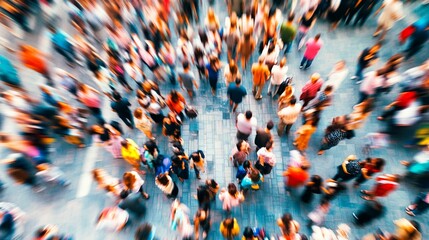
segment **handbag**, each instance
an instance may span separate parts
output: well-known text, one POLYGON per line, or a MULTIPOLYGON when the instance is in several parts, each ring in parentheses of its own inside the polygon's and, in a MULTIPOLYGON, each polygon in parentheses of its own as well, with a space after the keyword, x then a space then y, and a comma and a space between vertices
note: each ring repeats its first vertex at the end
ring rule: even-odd
POLYGON ((185 109, 185 113, 188 118, 193 119, 197 117, 198 115, 198 111, 194 108, 190 106, 186 106, 185 109))

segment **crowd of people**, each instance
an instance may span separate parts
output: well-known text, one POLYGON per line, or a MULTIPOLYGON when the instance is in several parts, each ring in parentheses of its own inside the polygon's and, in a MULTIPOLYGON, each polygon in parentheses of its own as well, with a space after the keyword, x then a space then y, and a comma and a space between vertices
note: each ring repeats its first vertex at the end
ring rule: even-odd
MULTIPOLYGON (((31 18, 41 16, 49 34, 53 51, 64 59, 68 70, 63 69, 50 60, 52 56, 27 43, 2 43, 8 52, 16 55, 20 62, 14 63, 4 54, 0 55, 0 79, 3 83, 1 95, 5 108, 3 114, 13 120, 18 131, 0 133, 0 145, 12 152, 4 161, 8 176, 18 183, 30 186, 36 192, 44 191, 52 183, 64 188, 71 183, 60 168, 52 163, 52 144, 60 138, 78 149, 98 143, 116 159, 124 159, 130 168, 120 178, 100 168, 93 169, 92 176, 98 187, 114 200, 114 204, 103 209, 97 218, 97 229, 120 231, 127 227, 127 222, 146 213, 146 201, 153 194, 145 189, 145 181, 153 181, 159 190, 171 201, 170 227, 183 239, 207 239, 213 229, 212 214, 214 202, 219 199, 226 216, 220 223, 220 233, 226 239, 309 239, 320 240, 353 239, 352 227, 341 223, 335 231, 324 227, 324 222, 337 195, 344 194, 348 181, 354 179, 353 187, 358 188, 366 181, 374 179, 373 188, 360 190, 365 203, 352 214, 356 225, 366 225, 387 211, 380 198, 387 198, 404 180, 424 189, 429 187, 429 126, 426 119, 429 106, 429 59, 404 72, 399 69, 404 61, 415 56, 429 39, 429 14, 397 33, 405 50, 396 53, 374 70, 367 71, 381 61, 379 56, 388 32, 404 15, 401 0, 385 0, 380 4, 375 0, 328 1, 240 0, 226 0, 227 17, 223 22, 212 7, 215 1, 208 1, 208 12, 201 12, 202 0, 132 0, 118 1, 66 0, 64 4, 57 1, 6 0, 0 3, 2 24, 19 37, 24 37, 15 29, 31 34, 31 18), (318 151, 319 155, 356 136, 356 130, 364 126, 383 94, 391 94, 394 87, 401 89, 377 120, 386 125, 385 133, 394 135, 399 130, 418 125, 418 129, 408 141, 406 146, 422 148, 413 160, 401 162, 407 169, 406 174, 384 171, 387 160, 369 155, 361 159, 351 154, 337 167, 337 173, 328 180, 308 171, 317 167, 306 155, 311 137, 318 129, 324 110, 335 104, 335 94, 349 74, 346 62, 339 59, 325 81, 320 73, 313 73, 301 90, 292 85, 294 71, 310 71, 324 45, 324 33, 314 33, 313 28, 321 20, 329 22, 329 31, 337 31, 341 23, 363 26, 373 11, 378 17, 374 45, 362 50, 356 57, 356 70, 350 80, 356 82, 359 99, 348 114, 335 117, 325 129, 318 151), (190 209, 179 199, 181 189, 177 182, 192 181, 191 170, 195 171, 195 178, 200 180, 207 171, 206 149, 189 149, 182 137, 182 127, 199 116, 197 109, 191 105, 202 99, 197 90, 206 85, 214 97, 219 95, 219 88, 226 86, 231 115, 236 117, 236 140, 231 141, 230 165, 236 173, 236 180, 223 187, 214 179, 206 179, 197 188, 198 209, 192 219, 190 209), (276 221, 280 231, 268 233, 263 227, 240 226, 240 216, 234 216, 234 210, 254 191, 263 191, 264 180, 275 168, 283 170, 273 149, 279 147, 272 134, 275 128, 279 138, 293 138, 293 149, 283 175, 287 195, 303 187, 299 200, 305 204, 315 201, 315 195, 321 196, 317 207, 307 215, 308 222, 298 223, 290 213, 284 213, 276 221), (266 123, 258 122, 251 110, 240 106, 250 91, 256 101, 261 100, 268 81, 268 93, 278 114, 266 123), (40 96, 36 96, 20 77, 18 63, 43 76, 47 83, 39 85, 40 96), (288 53, 301 50, 302 59, 296 70, 288 65, 288 53), (144 141, 125 137, 132 129, 138 129, 144 141), (107 119, 106 111, 113 111, 122 122, 107 119), (168 138, 169 150, 159 148, 161 138, 168 138), (59 16, 58 11, 64 5, 68 16, 59 16), (252 81, 252 89, 246 89, 243 81, 252 81), (72 31, 66 32, 61 21, 71 26, 72 31), (157 135, 156 126, 162 127, 162 135, 157 135), (295 133, 290 133, 293 125, 299 125, 295 133), (85 77, 81 76, 78 69, 84 69, 85 77), (249 79, 245 79, 246 71, 251 73, 249 79), (167 87, 174 89, 163 95, 167 87), (305 232, 301 225, 309 226, 305 232), (255 133, 254 145, 251 136, 255 133)), ((429 192, 423 192, 403 211, 410 216, 395 221, 397 232, 387 233, 376 229, 361 239, 422 240, 421 224, 411 218, 424 213, 429 206, 429 192)), ((23 234, 24 212, 11 203, 0 203, 0 239, 15 239, 23 234)), ((33 239, 72 239, 73 233, 63 234, 54 224, 37 229, 33 239)), ((135 240, 157 239, 156 226, 145 222, 135 230, 135 240)), ((385 134, 369 134, 369 148, 376 146, 375 142, 385 140, 385 134)))

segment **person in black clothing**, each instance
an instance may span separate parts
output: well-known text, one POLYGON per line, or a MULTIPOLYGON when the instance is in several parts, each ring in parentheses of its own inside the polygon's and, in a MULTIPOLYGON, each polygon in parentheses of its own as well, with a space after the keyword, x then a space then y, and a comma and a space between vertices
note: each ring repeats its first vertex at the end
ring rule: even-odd
POLYGON ((353 213, 354 220, 357 225, 359 226, 363 226, 368 224, 373 220, 380 217, 386 212, 386 208, 380 203, 374 200, 370 201, 365 201, 364 205, 359 209, 357 213, 353 213))
POLYGON ((131 105, 127 98, 122 98, 120 94, 118 92, 114 92, 112 95, 114 101, 111 103, 111 107, 113 111, 117 113, 118 115, 127 126, 132 129, 134 128, 134 121, 132 113, 129 107, 131 106, 131 105))
POLYGON ((301 196, 301 201, 305 203, 309 203, 313 200, 314 194, 321 194, 324 190, 326 191, 323 186, 323 182, 322 178, 318 175, 313 175, 310 180, 306 185, 304 190, 301 196))
POLYGON ((256 151, 263 147, 265 147, 268 142, 272 139, 271 130, 274 126, 274 124, 272 120, 270 120, 267 124, 265 129, 259 129, 256 131, 255 144, 257 147, 256 151))
POLYGON ((211 225, 210 222, 210 209, 200 208, 199 208, 196 213, 194 219, 194 233, 198 240, 199 234, 199 228, 201 227, 203 231, 202 234, 202 239, 206 239, 207 236, 210 230, 211 225))
POLYGON ((366 0, 354 0, 351 5, 349 10, 345 18, 345 24, 348 25, 354 17, 359 11, 363 6, 366 0))
POLYGON ((363 73, 364 70, 374 64, 375 62, 378 58, 378 52, 382 46, 380 45, 382 44, 378 43, 371 47, 372 48, 367 48, 362 51, 358 58, 357 68, 356 71, 355 75, 350 79, 355 80, 356 80, 358 84, 363 78, 364 78, 363 73))
POLYGON ((120 194, 121 201, 118 205, 119 208, 129 211, 130 213, 134 213, 135 215, 139 217, 143 216, 146 210, 146 209, 145 205, 143 201, 143 197, 141 193, 131 193, 127 190, 123 190, 120 194))
POLYGON ((363 2, 361 7, 357 13, 356 17, 354 21, 354 26, 356 26, 358 24, 362 27, 368 18, 371 14, 374 7, 380 0, 362 0, 363 2))

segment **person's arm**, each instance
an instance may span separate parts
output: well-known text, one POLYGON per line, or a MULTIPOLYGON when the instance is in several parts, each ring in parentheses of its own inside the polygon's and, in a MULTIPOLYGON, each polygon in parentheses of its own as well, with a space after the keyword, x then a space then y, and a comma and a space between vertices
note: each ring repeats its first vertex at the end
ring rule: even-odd
POLYGON ((376 9, 378 10, 374 13, 374 16, 378 15, 381 10, 385 7, 385 3, 384 3, 378 8, 380 9, 376 9))
POLYGON ((198 90, 199 87, 195 79, 193 79, 193 83, 196 89, 198 90))

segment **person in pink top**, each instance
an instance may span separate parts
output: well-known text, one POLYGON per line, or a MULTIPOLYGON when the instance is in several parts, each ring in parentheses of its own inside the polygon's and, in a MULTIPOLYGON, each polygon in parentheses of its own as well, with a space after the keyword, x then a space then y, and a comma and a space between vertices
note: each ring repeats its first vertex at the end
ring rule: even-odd
POLYGON ((85 84, 79 84, 78 87, 77 95, 80 102, 88 108, 96 119, 97 119, 98 123, 104 124, 105 123, 104 119, 102 115, 101 106, 101 101, 99 97, 99 92, 95 89, 85 84))
POLYGON ((307 70, 311 65, 316 56, 321 48, 323 44, 323 42, 320 38, 321 34, 317 34, 314 38, 309 39, 306 43, 306 49, 302 60, 300 64, 300 69, 302 69, 307 70), (305 63, 305 67, 304 65, 305 63))

